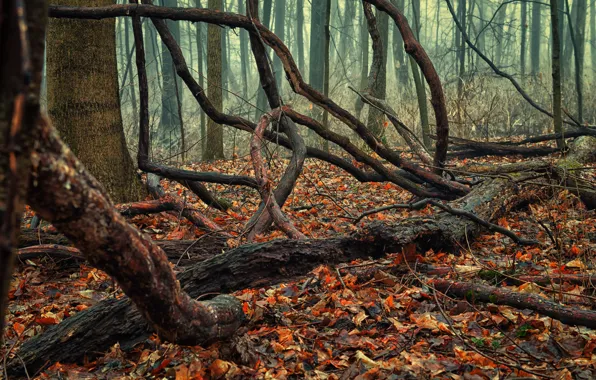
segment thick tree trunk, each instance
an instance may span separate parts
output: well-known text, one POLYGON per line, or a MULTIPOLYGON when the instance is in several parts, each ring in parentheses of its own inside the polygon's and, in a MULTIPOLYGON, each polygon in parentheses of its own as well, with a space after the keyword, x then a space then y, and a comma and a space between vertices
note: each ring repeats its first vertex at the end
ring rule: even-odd
MULTIPOLYGON (((51 118, 59 127, 60 134, 73 151, 107 190, 111 197, 117 202, 127 202, 142 198, 142 185, 136 175, 133 163, 126 146, 120 109, 115 42, 115 19, 108 19, 99 21, 61 19, 51 19, 48 25, 47 46, 48 108, 51 118)), ((84 5, 98 6, 115 4, 113 0, 91 0, 84 5)), ((72 0, 60 1, 61 5, 79 5, 80 1, 72 0)))

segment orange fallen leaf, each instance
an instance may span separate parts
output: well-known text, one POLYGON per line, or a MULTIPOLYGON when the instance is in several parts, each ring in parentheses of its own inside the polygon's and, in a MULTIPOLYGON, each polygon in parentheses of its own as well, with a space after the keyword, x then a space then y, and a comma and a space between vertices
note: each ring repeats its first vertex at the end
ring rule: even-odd
POLYGON ((18 335, 20 335, 24 332, 25 328, 25 326, 17 322, 16 321, 13 325, 13 328, 18 335))

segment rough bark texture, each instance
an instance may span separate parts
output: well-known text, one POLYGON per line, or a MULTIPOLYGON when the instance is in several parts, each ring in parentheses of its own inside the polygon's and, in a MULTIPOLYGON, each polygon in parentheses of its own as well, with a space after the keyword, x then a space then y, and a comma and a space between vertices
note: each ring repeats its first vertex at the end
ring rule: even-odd
POLYGON ((22 2, 10 0, 0 3, 0 56, 3 58, 0 63, 0 148, 2 152, 0 156, 0 347, 3 347, 4 325, 7 295, 12 277, 14 256, 28 184, 30 168, 30 156, 34 141, 33 129, 39 110, 39 98, 43 60, 43 42, 45 35, 45 26, 47 18, 45 1, 29 0, 22 2), (25 4, 28 12, 24 13, 25 4))
POLYGON ((95 267, 102 269, 117 280, 124 292, 128 295, 157 332, 165 339, 188 344, 199 344, 214 339, 221 339, 234 333, 243 320, 241 305, 234 297, 222 296, 206 302, 197 302, 182 290, 163 251, 147 237, 131 226, 118 214, 110 200, 104 196, 102 187, 84 168, 68 148, 60 140, 55 130, 47 123, 45 118, 40 121, 40 145, 33 153, 33 171, 28 201, 37 212, 73 241, 95 267))
MULTIPOLYGON (((388 15, 384 12, 378 12, 375 18, 370 4, 364 4, 364 13, 367 20, 368 30, 372 41, 373 53, 373 58, 368 78, 368 91, 373 97, 384 100, 386 96, 387 78, 387 72, 386 68, 387 64, 388 28, 388 15), (377 25, 377 18, 378 20, 378 28, 377 25)), ((370 130, 377 138, 381 138, 384 133, 384 116, 382 112, 372 106, 369 110, 367 126, 370 130)))
MULTIPOLYGON (((213 106, 219 111, 223 110, 222 73, 222 54, 221 45, 222 33, 219 26, 210 24, 208 28, 207 55, 208 89, 209 99, 213 102, 213 106)), ((223 126, 210 118, 207 122, 207 130, 206 143, 203 158, 207 160, 220 159, 224 159, 223 142, 223 126)), ((215 10, 222 10, 222 0, 208 0, 208 8, 215 10)))
MULTIPOLYGON (((134 166, 126 146, 120 109, 119 89, 117 71, 115 39, 115 19, 97 21, 62 19, 51 19, 48 25, 47 46, 47 76, 48 108, 51 119, 56 124, 63 139, 90 171, 105 187, 112 198, 117 202, 127 202, 142 199, 142 185, 136 175, 134 166)), ((64 0, 59 4, 74 6, 98 6, 115 4, 113 0, 64 0)))

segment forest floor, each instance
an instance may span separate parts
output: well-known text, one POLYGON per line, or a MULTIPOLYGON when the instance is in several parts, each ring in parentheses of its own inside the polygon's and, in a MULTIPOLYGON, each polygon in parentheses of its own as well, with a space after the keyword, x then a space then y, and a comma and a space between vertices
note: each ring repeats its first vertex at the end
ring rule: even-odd
MULTIPOLYGON (((596 379, 596 330, 569 326, 529 310, 452 299, 428 287, 425 280, 433 275, 416 271, 415 265, 425 264, 452 270, 440 273, 439 277, 478 282, 487 269, 512 275, 596 274, 596 212, 586 211, 574 195, 562 191, 555 197, 514 212, 498 222, 524 237, 539 239, 541 246, 519 247, 502 235, 487 232, 457 252, 396 252, 376 261, 358 261, 335 267, 320 266, 300 280, 260 289, 247 289, 234 293, 244 304, 244 310, 250 319, 245 337, 251 341, 260 360, 249 365, 225 352, 224 344, 218 343, 205 347, 181 346, 160 341, 155 335, 126 353, 117 346, 80 364, 48 363, 43 373, 29 374, 30 378, 108 379, 141 378, 199 379, 206 378, 257 378, 370 379, 387 378, 494 379, 548 377, 560 379, 596 379), (406 254, 415 261, 405 272, 403 258, 406 254)), ((13 357, 23 341, 107 297, 124 297, 107 275, 83 262, 56 257, 41 257, 18 263, 12 283, 6 337, 10 352, 3 355, 13 357)), ((337 169, 317 161, 307 160, 301 177, 284 210, 301 231, 314 239, 350 234, 358 228, 352 222, 363 212, 376 207, 410 201, 410 195, 391 184, 361 183, 337 169)), ((228 240, 230 248, 241 243, 243 227, 258 206, 258 194, 251 189, 210 186, 218 196, 232 201, 232 209, 226 213, 207 208, 177 185, 162 180, 164 188, 187 198, 187 205, 203 212, 235 237, 228 240)), ((596 309, 596 285, 587 283, 540 286, 533 283, 516 284, 499 275, 486 283, 523 293, 534 293, 572 308, 596 309)), ((205 234, 177 215, 163 213, 130 219, 136 226, 156 240, 196 239, 205 234)), ((252 166, 247 159, 189 165, 204 170, 251 174, 252 166)), ((373 220, 395 222, 409 217, 431 215, 435 210, 427 208, 421 211, 391 210, 364 218, 360 224, 373 220)), ((286 237, 275 231, 258 238, 263 241, 286 237)), ((277 175, 284 170, 285 161, 278 159, 272 169, 277 175)), ((501 163, 516 159, 489 159, 488 162, 501 163)))

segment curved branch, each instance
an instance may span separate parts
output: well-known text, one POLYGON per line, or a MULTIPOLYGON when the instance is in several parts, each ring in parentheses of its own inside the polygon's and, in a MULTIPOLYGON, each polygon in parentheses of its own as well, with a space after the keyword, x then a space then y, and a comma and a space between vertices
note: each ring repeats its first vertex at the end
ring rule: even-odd
MULTIPOLYGON (((294 91, 320 106, 354 130, 367 144, 372 149, 389 162, 408 171, 441 189, 447 190, 442 198, 451 199, 455 195, 463 195, 469 193, 469 188, 459 183, 447 180, 434 173, 428 172, 411 162, 402 158, 398 153, 386 147, 354 116, 333 101, 305 83, 286 45, 273 33, 257 21, 252 20, 246 16, 207 9, 190 9, 157 7, 150 5, 131 6, 127 5, 114 5, 102 7, 85 8, 65 7, 52 7, 51 16, 78 18, 101 18, 121 16, 132 16, 136 15, 150 17, 167 47, 173 55, 179 56, 175 61, 177 74, 182 78, 207 114, 218 123, 234 126, 244 130, 253 129, 243 118, 226 115, 214 109, 204 94, 203 90, 193 78, 185 64, 181 51, 175 42, 169 43, 164 38, 165 33, 160 32, 158 17, 174 20, 196 21, 243 28, 254 34, 256 28, 263 41, 274 50, 282 63, 288 80, 294 91)), ((397 185, 417 195, 426 197, 431 195, 422 192, 413 182, 401 177, 397 185)), ((436 90, 433 94, 433 104, 437 104, 440 110, 439 99, 436 90)), ((428 65, 434 70, 429 62, 422 71, 429 70, 428 65)), ((445 128, 440 127, 437 132, 445 133, 445 128)), ((435 110, 436 115, 442 118, 441 114, 435 110)), ((426 57, 425 53, 420 57, 426 57)))
POLYGON ((431 103, 435 113, 437 141, 434 160, 434 164, 438 171, 443 167, 446 157, 448 148, 449 126, 448 117, 445 100, 440 78, 426 52, 414 35, 404 15, 388 0, 363 0, 374 5, 379 9, 389 14, 393 19, 401 34, 404 44, 405 51, 414 59, 420 68, 429 86, 431 94, 431 103))
MULTIPOLYGON (((296 182, 301 173, 306 155, 306 147, 303 139, 298 132, 296 126, 292 120, 281 113, 277 124, 281 130, 288 138, 291 146, 292 156, 287 168, 273 193, 275 200, 281 209, 294 188, 296 182)), ((282 106, 283 102, 280 95, 272 69, 270 60, 260 36, 259 32, 250 34, 250 42, 252 51, 256 61, 262 87, 266 96, 271 109, 276 109, 282 106)), ((253 240, 258 234, 262 234, 271 224, 273 220, 272 215, 268 212, 264 212, 267 208, 267 202, 262 202, 256 212, 247 224, 250 230, 248 237, 249 240, 253 240)), ((250 0, 248 4, 247 11, 250 18, 252 14, 254 20, 258 20, 258 3, 254 0, 250 0)))
POLYGON ((281 109, 278 108, 263 116, 258 124, 250 144, 250 152, 255 172, 255 176, 259 185, 259 190, 263 203, 265 204, 270 215, 277 226, 292 239, 306 239, 306 236, 296 229, 296 228, 284 215, 273 194, 261 153, 262 149, 261 143, 264 131, 272 120, 279 120, 282 116, 281 109))

